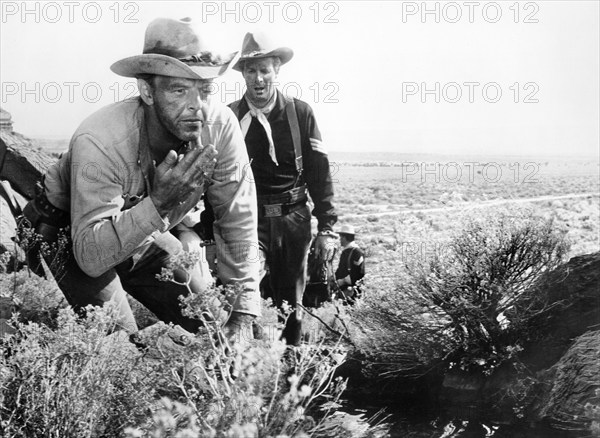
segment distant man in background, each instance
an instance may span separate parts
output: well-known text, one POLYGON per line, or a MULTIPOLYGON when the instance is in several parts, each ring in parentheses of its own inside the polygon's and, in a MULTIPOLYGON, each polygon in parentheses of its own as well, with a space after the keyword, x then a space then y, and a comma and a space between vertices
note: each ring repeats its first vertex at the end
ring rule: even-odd
MULTIPOLYGON (((70 304, 78 309, 111 301, 118 305, 120 326, 131 333, 137 330, 136 323, 126 297, 125 290, 164 321, 174 323, 193 332, 201 325, 199 321, 182 315, 179 298, 187 293, 187 287, 170 281, 162 282, 155 277, 169 264, 170 256, 197 245, 199 238, 187 227, 179 227, 205 194, 213 208, 215 217, 214 236, 219 248, 219 275, 224 284, 238 283, 243 290, 233 304, 233 312, 225 327, 225 334, 232 337, 249 328, 251 321, 260 311, 256 192, 251 173, 241 174, 238 169, 247 167, 248 157, 238 123, 228 108, 210 98, 213 80, 228 71, 238 57, 236 52, 222 57, 211 51, 202 35, 189 18, 178 20, 159 18, 149 24, 146 31, 143 54, 122 59, 111 66, 112 71, 122 76, 137 78, 140 95, 102 108, 84 121, 73 135, 68 152, 46 173, 43 190, 35 200, 29 203, 25 213, 35 230, 51 242, 59 227, 71 225, 72 247, 59 283, 70 304)), ((197 292, 211 282, 210 275, 195 267, 186 272, 176 272, 176 279, 183 281, 190 274, 192 291, 197 292)))
POLYGON ((361 297, 361 291, 359 281, 365 276, 365 260, 364 253, 355 242, 355 230, 353 226, 344 224, 338 233, 340 237, 340 243, 342 247, 342 252, 340 255, 339 264, 335 274, 337 284, 340 289, 342 296, 349 304, 353 304, 357 298, 361 297))
POLYGON ((313 112, 308 104, 297 99, 289 99, 276 89, 276 82, 281 65, 286 64, 293 56, 293 51, 286 47, 277 47, 265 35, 257 33, 247 33, 244 39, 240 60, 232 67, 242 73, 247 89, 242 99, 229 105, 240 122, 251 164, 257 189, 259 218, 258 225, 258 236, 264 264, 262 272, 270 271, 260 284, 264 297, 272 297, 276 306, 281 307, 286 300, 294 311, 288 318, 282 336, 289 345, 299 345, 301 336, 302 312, 295 304, 301 304, 306 281, 306 267, 308 250, 311 240, 311 227, 310 210, 307 204, 309 194, 314 204, 313 215, 318 219, 318 233, 315 244, 316 257, 324 260, 332 258, 337 239, 332 230, 337 218, 333 204, 333 187, 328 158, 313 112))

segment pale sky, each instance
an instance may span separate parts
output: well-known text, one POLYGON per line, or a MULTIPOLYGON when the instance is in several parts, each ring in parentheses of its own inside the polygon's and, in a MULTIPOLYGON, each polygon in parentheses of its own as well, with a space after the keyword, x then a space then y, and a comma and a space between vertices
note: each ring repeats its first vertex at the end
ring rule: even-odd
MULTIPOLYGON (((12 114, 15 130, 31 137, 68 138, 84 118, 101 107, 133 94, 133 81, 113 74, 108 67, 120 58, 141 53, 146 25, 155 17, 195 18, 223 51, 239 51, 245 32, 260 29, 270 32, 275 40, 293 49, 296 56, 280 70, 280 88, 312 105, 326 144, 331 150, 417 152, 455 154, 490 153, 496 155, 524 154, 599 155, 599 1, 475 2, 398 1, 306 2, 269 1, 261 2, 40 2, 2 1, 0 27, 0 105, 12 114)), ((231 71, 223 79, 218 98, 226 103, 238 98, 244 84, 239 72, 231 71)))

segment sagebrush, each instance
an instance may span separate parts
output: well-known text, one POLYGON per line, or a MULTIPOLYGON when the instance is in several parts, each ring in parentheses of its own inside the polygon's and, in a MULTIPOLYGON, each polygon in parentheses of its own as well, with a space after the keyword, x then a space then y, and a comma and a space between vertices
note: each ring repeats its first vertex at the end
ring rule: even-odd
MULTIPOLYGON (((331 354, 331 347, 310 343, 298 348, 288 348, 278 339, 281 328, 275 311, 265 303, 262 322, 270 335, 261 340, 249 339, 245 342, 231 342, 220 329, 231 308, 227 298, 236 292, 235 288, 212 288, 200 294, 190 294, 185 301, 185 314, 202 319, 204 327, 195 335, 159 322, 131 338, 117 328, 114 308, 109 305, 102 308, 87 307, 84 318, 64 305, 55 284, 24 271, 14 274, 1 274, 2 293, 20 310, 9 323, 15 333, 3 336, 0 363, 0 435, 4 437, 167 437, 312 436, 317 437, 350 436, 385 436, 385 426, 371 427, 361 417, 351 416, 338 411, 345 382, 332 377, 343 356, 331 354)), ((193 261, 195 256, 187 254, 172 264, 171 271, 193 261)), ((167 281, 175 281, 168 271, 163 273, 167 281)))

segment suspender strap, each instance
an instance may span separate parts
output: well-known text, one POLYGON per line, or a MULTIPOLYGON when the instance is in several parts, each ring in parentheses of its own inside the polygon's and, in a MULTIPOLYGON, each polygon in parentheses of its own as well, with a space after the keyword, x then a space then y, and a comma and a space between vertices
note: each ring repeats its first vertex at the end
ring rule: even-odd
POLYGON ((302 173, 303 165, 300 129, 297 115, 293 99, 286 99, 286 113, 291 132, 292 138, 295 154, 295 159, 296 169, 299 175, 302 173))

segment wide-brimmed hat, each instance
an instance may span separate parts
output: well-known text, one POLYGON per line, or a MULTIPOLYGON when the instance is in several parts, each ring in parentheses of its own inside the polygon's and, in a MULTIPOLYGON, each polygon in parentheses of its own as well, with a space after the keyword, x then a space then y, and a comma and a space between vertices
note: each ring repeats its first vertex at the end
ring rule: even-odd
POLYGON ((190 17, 179 20, 167 18, 157 18, 148 25, 145 35, 143 54, 125 58, 114 63, 110 68, 116 74, 127 77, 137 77, 143 74, 151 74, 192 79, 213 79, 226 73, 237 60, 239 56, 238 52, 223 55, 213 52, 201 35, 197 27, 190 17))
POLYGON ((241 55, 238 61, 232 68, 238 71, 243 71, 243 66, 245 61, 271 57, 277 57, 281 60, 281 64, 284 64, 291 60, 293 56, 293 50, 287 47, 278 47, 270 39, 267 35, 261 32, 249 32, 245 35, 242 47, 241 55))
POLYGON ((338 230, 338 234, 343 234, 350 235, 354 236, 356 234, 355 229, 353 226, 349 225, 343 225, 339 231, 338 230))

